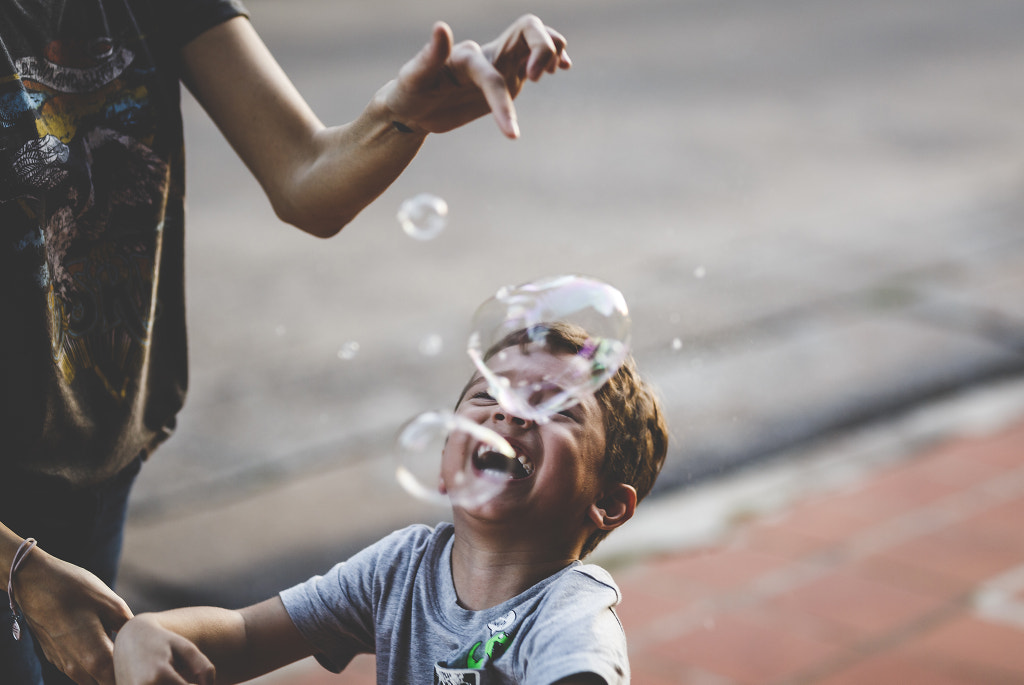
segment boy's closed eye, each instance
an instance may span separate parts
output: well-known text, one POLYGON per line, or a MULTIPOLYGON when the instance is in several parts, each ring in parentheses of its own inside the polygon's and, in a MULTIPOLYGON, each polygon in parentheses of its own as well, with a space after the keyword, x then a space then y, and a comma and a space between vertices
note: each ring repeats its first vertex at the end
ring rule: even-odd
MULTIPOLYGON (((476 400, 481 403, 495 403, 496 401, 488 391, 478 391, 469 398, 472 400, 476 400)), ((581 421, 577 411, 573 408, 568 408, 557 413, 557 416, 562 416, 578 423, 581 421)))

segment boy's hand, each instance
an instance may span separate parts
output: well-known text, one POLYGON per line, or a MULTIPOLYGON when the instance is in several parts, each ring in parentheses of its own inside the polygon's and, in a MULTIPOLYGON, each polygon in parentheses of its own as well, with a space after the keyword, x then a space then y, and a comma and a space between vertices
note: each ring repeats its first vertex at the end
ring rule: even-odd
POLYGON ((73 680, 82 685, 114 685, 113 644, 109 635, 131 618, 132 614, 125 602, 92 573, 50 555, 37 547, 26 558, 15 579, 15 597, 35 640, 39 643, 48 659, 73 680))
POLYGON ((191 641, 161 626, 157 619, 151 615, 143 614, 129 621, 119 633, 114 647, 114 662, 117 685, 156 685, 161 684, 186 685, 193 683, 200 685, 213 685, 216 678, 214 665, 191 641))
POLYGON ((519 132, 513 100, 519 93, 526 79, 538 81, 545 72, 553 74, 572 65, 565 49, 566 41, 561 34, 543 24, 535 15, 525 15, 516 21, 495 40, 482 46, 470 40, 455 44, 450 27, 441 21, 434 25, 430 41, 417 56, 403 66, 397 79, 385 86, 385 103, 401 124, 422 132, 442 132, 452 130, 491 111, 501 131, 510 138, 518 138, 519 132))

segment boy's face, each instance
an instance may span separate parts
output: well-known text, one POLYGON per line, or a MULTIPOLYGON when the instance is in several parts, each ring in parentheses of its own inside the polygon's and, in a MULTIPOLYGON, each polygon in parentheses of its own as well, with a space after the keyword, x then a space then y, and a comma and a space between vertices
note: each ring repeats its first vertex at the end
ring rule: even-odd
MULTIPOLYGON (((550 421, 539 423, 521 418, 503 409, 490 394, 487 381, 476 373, 466 388, 455 413, 493 430, 507 440, 515 450, 518 460, 504 489, 489 503, 473 511, 489 516, 515 513, 518 523, 533 520, 539 523, 563 521, 570 525, 584 526, 586 511, 599 494, 601 467, 604 459, 605 437, 602 410, 594 395, 587 395, 576 405, 551 416, 550 421)), ((489 361, 490 367, 514 383, 534 383, 556 377, 573 355, 536 352, 524 355, 517 347, 510 347, 489 361)), ((462 460, 446 448, 442 468, 442 476, 462 460)), ((476 458, 474 468, 481 468, 486 465, 476 458)), ((479 446, 474 444, 467 447, 473 451, 479 446)), ((467 449, 465 445, 454 447, 450 449, 467 449)))

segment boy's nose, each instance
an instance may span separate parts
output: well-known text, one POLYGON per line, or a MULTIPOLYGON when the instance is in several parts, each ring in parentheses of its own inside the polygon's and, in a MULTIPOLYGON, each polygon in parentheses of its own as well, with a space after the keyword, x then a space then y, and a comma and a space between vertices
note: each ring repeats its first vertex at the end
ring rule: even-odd
POLYGON ((494 413, 494 420, 497 422, 506 422, 519 427, 526 427, 533 422, 528 419, 522 418, 502 410, 494 413))

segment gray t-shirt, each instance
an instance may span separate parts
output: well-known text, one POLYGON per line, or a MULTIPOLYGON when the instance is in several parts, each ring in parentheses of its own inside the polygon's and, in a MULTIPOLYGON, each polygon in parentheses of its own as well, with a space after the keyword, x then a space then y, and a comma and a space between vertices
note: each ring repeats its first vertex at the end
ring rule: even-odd
POLYGON ((378 682, 400 685, 451 684, 491 685, 495 684, 544 685, 577 673, 596 673, 611 685, 629 683, 629 668, 624 633, 614 609, 622 597, 610 575, 601 567, 575 562, 504 603, 483 611, 470 611, 459 607, 450 569, 453 527, 445 522, 434 529, 420 524, 399 530, 321 575, 280 593, 291 619, 314 649, 322 666, 339 673, 357 653, 376 653, 378 682))

